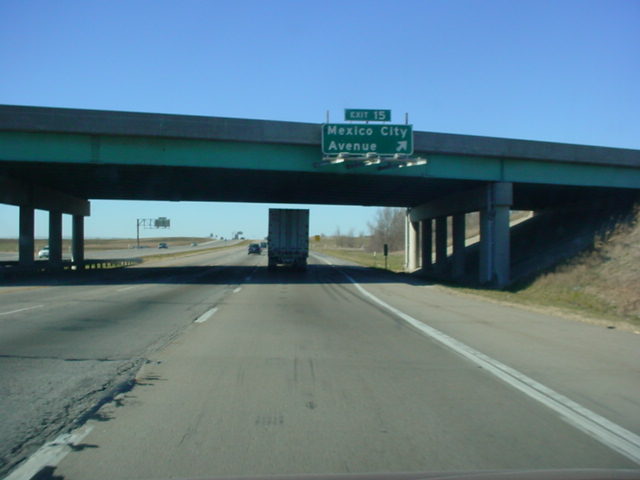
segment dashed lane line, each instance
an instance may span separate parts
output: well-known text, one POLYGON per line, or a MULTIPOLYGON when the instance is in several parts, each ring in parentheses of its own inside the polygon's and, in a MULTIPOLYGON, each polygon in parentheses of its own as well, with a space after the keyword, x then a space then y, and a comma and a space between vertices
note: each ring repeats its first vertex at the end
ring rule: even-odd
POLYGON ((194 323, 203 323, 206 321, 218 311, 218 307, 214 307, 203 314, 194 321, 194 323))
POLYGON ((44 307, 44 305, 36 305, 34 306, 26 307, 10 311, 5 312, 1 312, 0 315, 1 316, 17 313, 19 312, 31 310, 44 307))
POLYGON ((138 288, 142 285, 133 285, 126 287, 117 289, 118 292, 122 292, 133 289, 138 288))

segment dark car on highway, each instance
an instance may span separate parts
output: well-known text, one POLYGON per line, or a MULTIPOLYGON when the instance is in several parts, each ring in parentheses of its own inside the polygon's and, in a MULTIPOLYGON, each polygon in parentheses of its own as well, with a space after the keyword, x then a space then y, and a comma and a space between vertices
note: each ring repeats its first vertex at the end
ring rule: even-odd
POLYGON ((248 248, 248 254, 261 254, 261 248, 259 244, 255 243, 251 244, 250 244, 248 248))

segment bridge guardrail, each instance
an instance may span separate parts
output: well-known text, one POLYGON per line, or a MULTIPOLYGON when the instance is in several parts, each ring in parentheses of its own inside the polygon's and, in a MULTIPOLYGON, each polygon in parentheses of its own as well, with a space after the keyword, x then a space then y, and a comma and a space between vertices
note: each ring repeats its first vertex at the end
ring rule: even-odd
POLYGON ((76 263, 69 261, 64 261, 57 265, 53 265, 48 261, 35 261, 33 265, 27 266, 21 266, 18 261, 4 261, 0 262, 0 279, 8 279, 41 273, 82 271, 106 269, 121 268, 143 263, 143 258, 135 257, 137 258, 113 259, 94 259, 86 260, 81 263, 76 263))

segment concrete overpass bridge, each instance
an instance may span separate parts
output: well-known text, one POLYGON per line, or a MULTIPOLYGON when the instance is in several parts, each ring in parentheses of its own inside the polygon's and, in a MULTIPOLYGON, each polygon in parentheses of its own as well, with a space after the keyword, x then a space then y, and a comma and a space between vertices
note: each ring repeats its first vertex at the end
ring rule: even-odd
POLYGON ((429 161, 423 165, 400 169, 401 162, 365 166, 360 160, 334 164, 322 163, 320 124, 174 115, 16 106, 0 106, 0 202, 20 206, 19 264, 27 266, 33 263, 34 209, 49 210, 50 263, 61 263, 62 214, 73 215, 73 260, 83 263, 83 220, 90 212, 90 199, 259 202, 384 206, 407 207, 408 268, 436 271, 457 279, 465 270, 465 213, 480 212, 480 241, 477 279, 482 283, 503 286, 510 282, 509 210, 543 210, 563 205, 635 196, 640 189, 640 151, 636 150, 424 132, 414 132, 415 154, 429 161), (453 254, 447 259, 447 217, 452 217, 453 254))

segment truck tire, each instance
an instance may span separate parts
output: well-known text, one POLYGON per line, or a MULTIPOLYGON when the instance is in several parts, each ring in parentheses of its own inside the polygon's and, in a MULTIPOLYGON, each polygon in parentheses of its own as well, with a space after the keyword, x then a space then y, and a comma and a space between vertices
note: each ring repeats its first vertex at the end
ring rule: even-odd
POLYGON ((276 266, 276 263, 274 259, 270 258, 268 260, 268 270, 275 270, 276 266))

